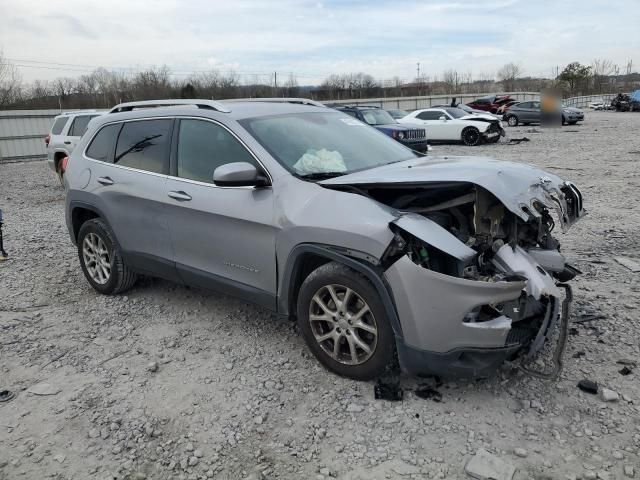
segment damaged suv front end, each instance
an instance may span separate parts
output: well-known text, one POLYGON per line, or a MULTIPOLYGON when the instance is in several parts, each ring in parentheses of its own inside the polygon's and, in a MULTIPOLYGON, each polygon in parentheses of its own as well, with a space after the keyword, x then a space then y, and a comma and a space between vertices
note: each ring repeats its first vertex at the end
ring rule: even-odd
POLYGON ((530 358, 540 350, 556 325, 567 320, 570 289, 563 284, 580 272, 567 263, 553 234, 557 226, 564 231, 585 214, 580 191, 571 183, 531 166, 474 157, 452 157, 435 159, 420 159, 396 165, 389 165, 322 181, 324 187, 363 195, 390 208, 395 218, 388 225, 394 236, 378 263, 396 308, 402 332, 395 337, 399 360, 404 370, 416 374, 436 374, 448 376, 483 376, 492 372, 505 360, 520 357, 530 358))

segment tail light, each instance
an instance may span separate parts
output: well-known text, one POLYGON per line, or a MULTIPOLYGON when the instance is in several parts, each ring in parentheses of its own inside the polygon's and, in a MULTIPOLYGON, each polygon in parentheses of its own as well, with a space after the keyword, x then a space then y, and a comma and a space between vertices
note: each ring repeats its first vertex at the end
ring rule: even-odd
POLYGON ((51 136, 50 134, 47 134, 44 139, 46 147, 48 147, 50 142, 51 136))
POLYGON ((60 169, 60 173, 64 174, 67 168, 69 158, 70 157, 66 156, 61 160, 59 171, 60 169))

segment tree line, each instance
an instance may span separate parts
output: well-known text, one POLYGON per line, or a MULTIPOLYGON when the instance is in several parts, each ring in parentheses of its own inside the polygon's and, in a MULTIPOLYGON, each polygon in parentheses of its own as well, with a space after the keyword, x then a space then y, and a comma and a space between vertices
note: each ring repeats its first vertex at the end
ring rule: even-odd
POLYGON ((279 84, 274 77, 265 82, 245 81, 236 73, 213 70, 193 74, 184 78, 176 78, 167 66, 150 68, 131 74, 100 68, 78 77, 61 77, 51 81, 37 81, 27 84, 23 82, 17 68, 0 54, 0 109, 48 108, 53 109, 108 108, 121 102, 162 98, 224 98, 287 97, 305 96, 323 101, 358 98, 469 94, 492 92, 540 91, 546 88, 554 88, 569 96, 627 91, 640 87, 640 74, 632 72, 632 62, 628 63, 622 70, 610 60, 595 59, 590 66, 572 62, 561 71, 557 70, 550 78, 529 77, 518 63, 508 63, 495 72, 475 76, 470 72, 460 72, 454 69, 431 75, 424 73, 414 79, 406 80, 396 77, 385 80, 377 80, 371 75, 362 72, 330 75, 317 86, 300 86, 295 76, 291 75, 279 84))

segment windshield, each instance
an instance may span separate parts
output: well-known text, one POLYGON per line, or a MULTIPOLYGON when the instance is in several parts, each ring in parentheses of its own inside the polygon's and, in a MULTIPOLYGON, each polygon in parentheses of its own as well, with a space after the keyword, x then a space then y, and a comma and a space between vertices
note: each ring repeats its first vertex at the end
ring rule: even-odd
POLYGON ((301 113, 243 119, 240 123, 278 162, 291 172, 301 176, 307 176, 315 174, 344 174, 413 158, 417 156, 404 146, 356 119, 338 112, 324 113, 308 112, 301 113))
POLYGON ((378 125, 384 125, 396 123, 389 113, 383 110, 373 109, 369 109, 367 110, 362 110, 361 113, 366 123, 373 126, 378 125))
POLYGON ((450 108, 452 107, 444 109, 446 110, 446 111, 451 117, 456 118, 460 118, 467 115, 467 112, 459 108, 450 108))
POLYGON ((402 118, 408 115, 408 112, 403 110, 387 110, 387 111, 393 118, 397 119, 402 118))
POLYGON ((473 109, 472 108, 467 106, 468 105, 460 104, 456 107, 459 109, 464 111, 468 113, 473 113, 473 109))

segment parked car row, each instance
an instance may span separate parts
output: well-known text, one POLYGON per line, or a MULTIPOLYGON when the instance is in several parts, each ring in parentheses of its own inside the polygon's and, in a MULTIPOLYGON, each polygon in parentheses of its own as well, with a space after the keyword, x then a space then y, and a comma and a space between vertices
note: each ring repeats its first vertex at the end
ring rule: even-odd
POLYGON ((285 98, 219 102, 208 100, 165 100, 124 103, 90 121, 86 132, 77 142, 64 172, 66 224, 86 280, 99 294, 114 295, 132 288, 140 274, 233 294, 296 321, 309 349, 327 369, 344 376, 360 380, 380 377, 396 359, 407 373, 471 377, 491 375, 503 362, 533 357, 554 334, 556 324, 566 333, 572 292, 566 283, 578 273, 561 253, 555 232, 564 231, 584 215, 582 194, 574 184, 532 166, 475 157, 427 157, 400 144, 399 134, 424 130, 403 122, 408 116, 423 123, 431 134, 476 144, 479 136, 491 141, 502 133, 498 118, 471 115, 457 108, 423 109, 402 117, 399 129, 380 109, 343 107, 337 111, 312 101, 285 98))

